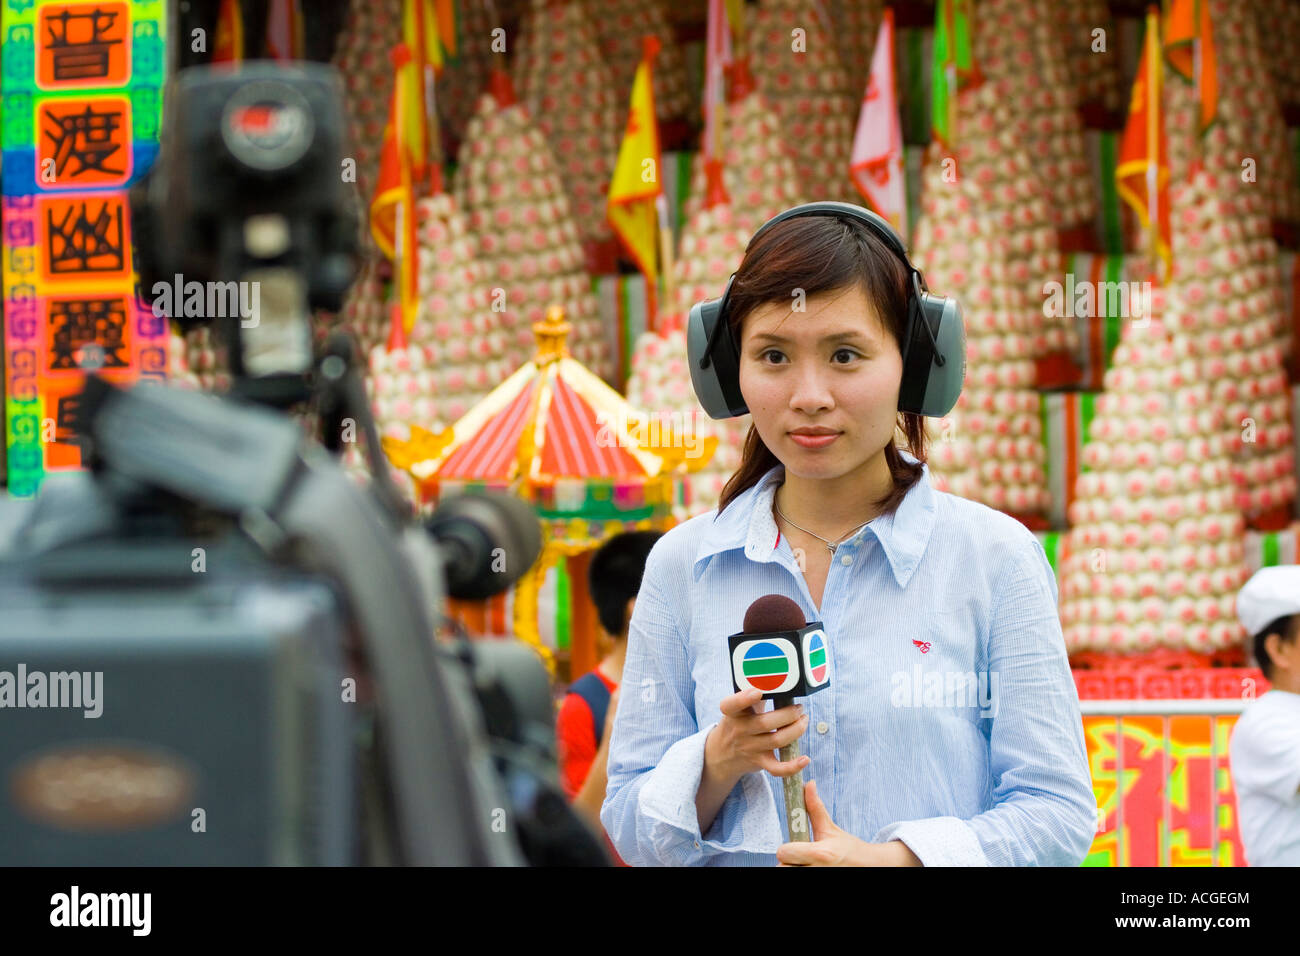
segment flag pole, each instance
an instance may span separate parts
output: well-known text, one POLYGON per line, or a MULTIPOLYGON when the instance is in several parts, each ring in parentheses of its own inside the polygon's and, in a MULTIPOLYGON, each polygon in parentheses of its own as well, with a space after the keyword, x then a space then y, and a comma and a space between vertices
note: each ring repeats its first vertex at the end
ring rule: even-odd
MULTIPOLYGON (((672 245, 672 233, 668 218, 668 204, 666 194, 661 191, 655 200, 657 215, 660 262, 659 275, 663 278, 664 300, 671 304, 675 301, 674 255, 672 245)), ((653 331, 662 332, 657 308, 652 314, 653 323, 651 327, 653 331)), ((648 294, 657 291, 649 290, 648 294)))
MULTIPOLYGON (((408 331, 406 327, 406 314, 407 310, 404 265, 404 258, 406 254, 404 230, 405 196, 396 202, 394 212, 394 239, 393 284, 397 293, 394 313, 395 325, 401 328, 402 339, 405 339, 408 331)), ((389 336, 391 341, 395 332, 389 336)))
POLYGON ((428 163, 429 167, 429 189, 431 195, 438 195, 444 191, 442 162, 443 154, 440 123, 436 102, 436 74, 430 65, 426 77, 426 104, 428 111, 426 119, 426 128, 429 145, 428 163))
POLYGON ((1198 29, 1193 35, 1192 41, 1193 59, 1194 87, 1198 108, 1198 123, 1200 118, 1199 113, 1202 92, 1201 61, 1201 45, 1199 29, 1199 1, 1196 8, 1198 19, 1198 29))
POLYGON ((956 26, 951 2, 945 2, 942 14, 944 16, 948 46, 945 67, 945 80, 948 91, 947 101, 949 145, 955 156, 957 137, 957 105, 956 100, 958 92, 957 69, 957 48, 956 26))
POLYGON ((1159 218, 1158 177, 1160 156, 1158 112, 1160 101, 1159 77, 1160 71, 1158 29, 1158 16, 1155 6, 1150 6, 1147 15, 1148 108, 1147 125, 1147 138, 1149 154, 1147 169, 1147 194, 1149 242, 1154 268, 1162 286, 1167 278, 1162 256, 1159 247, 1159 218))
POLYGON ((1199 145, 1203 119, 1202 112, 1202 56, 1200 27, 1201 23, 1201 9, 1200 5, 1203 0, 1196 0, 1194 7, 1195 25, 1192 41, 1194 86, 1197 116, 1195 131, 1199 145))

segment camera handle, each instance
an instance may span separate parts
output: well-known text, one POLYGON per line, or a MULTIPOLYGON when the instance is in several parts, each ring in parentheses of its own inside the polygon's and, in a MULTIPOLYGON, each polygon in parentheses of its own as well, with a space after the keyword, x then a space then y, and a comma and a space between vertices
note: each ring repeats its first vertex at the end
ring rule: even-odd
POLYGON ((373 490, 383 506, 395 520, 404 521, 410 517, 412 509, 392 480, 389 463, 383 453, 378 431, 357 365, 357 351, 354 339, 347 333, 335 330, 327 337, 315 374, 315 399, 319 415, 321 445, 336 456, 343 452, 345 424, 349 418, 359 427, 364 444, 365 455, 372 475, 373 490))

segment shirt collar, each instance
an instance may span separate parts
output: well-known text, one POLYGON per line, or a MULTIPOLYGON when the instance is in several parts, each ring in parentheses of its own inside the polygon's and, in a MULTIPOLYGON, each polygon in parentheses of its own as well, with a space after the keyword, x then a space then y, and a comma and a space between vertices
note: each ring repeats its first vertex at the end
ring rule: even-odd
MULTIPOLYGON (((694 578, 698 580, 708 557, 742 547, 747 557, 754 561, 765 562, 777 560, 779 531, 772 513, 774 493, 784 478, 784 466, 778 464, 769 470, 757 483, 737 497, 724 512, 708 522, 698 548, 693 568, 694 578)), ((937 498, 931 485, 928 465, 923 465, 923 473, 894 511, 874 518, 857 536, 843 541, 838 550, 856 549, 863 537, 872 533, 880 543, 899 587, 905 589, 925 550, 935 521, 937 498)), ((903 459, 910 462, 918 461, 909 452, 899 449, 903 459)))

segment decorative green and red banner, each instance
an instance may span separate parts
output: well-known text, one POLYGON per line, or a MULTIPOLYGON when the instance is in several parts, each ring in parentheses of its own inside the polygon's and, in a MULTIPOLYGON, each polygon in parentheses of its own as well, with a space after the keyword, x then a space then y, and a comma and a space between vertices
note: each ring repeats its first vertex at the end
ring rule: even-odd
POLYGON ((160 0, 69 2, 62 0, 4 0, 0 12, 0 56, 3 62, 3 266, 6 435, 9 491, 17 495, 34 494, 45 472, 80 467, 82 453, 69 426, 86 371, 93 370, 118 383, 165 376, 167 325, 137 295, 126 188, 148 169, 156 156, 165 70, 165 4, 160 0))
POLYGON ((1237 807, 1230 776, 1228 743, 1237 715, 1164 715, 1084 716, 1083 723, 1098 812, 1098 832, 1083 866, 1241 866, 1246 864, 1237 821, 1237 807))

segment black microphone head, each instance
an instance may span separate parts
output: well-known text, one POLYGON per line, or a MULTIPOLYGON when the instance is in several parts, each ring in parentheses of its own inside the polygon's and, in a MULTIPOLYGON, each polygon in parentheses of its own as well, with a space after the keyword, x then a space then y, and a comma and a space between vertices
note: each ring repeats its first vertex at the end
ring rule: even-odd
POLYGON ((803 613, 795 601, 783 595, 770 594, 762 597, 753 602, 746 612, 743 624, 743 632, 748 634, 796 631, 804 627, 806 623, 803 613))

